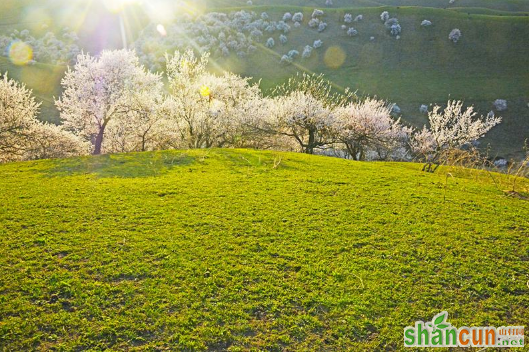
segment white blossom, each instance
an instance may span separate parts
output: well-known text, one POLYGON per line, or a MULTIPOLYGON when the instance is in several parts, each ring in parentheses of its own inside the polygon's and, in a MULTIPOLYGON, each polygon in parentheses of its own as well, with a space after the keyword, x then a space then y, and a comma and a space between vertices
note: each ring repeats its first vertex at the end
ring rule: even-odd
POLYGON ((280 62, 283 64, 291 64, 293 62, 293 58, 291 56, 287 55, 283 55, 281 58, 280 62))
POLYGON ((507 101, 503 99, 496 99, 493 104, 496 110, 501 112, 507 110, 507 101))
POLYGON ((304 17, 303 14, 304 13, 298 12, 293 15, 292 20, 295 22, 302 22, 304 17))
POLYGON ((358 103, 352 103, 336 111, 337 117, 335 121, 338 140, 345 146, 348 153, 354 160, 366 160, 368 154, 375 156, 378 159, 404 159, 407 155, 406 148, 406 144, 412 129, 403 126, 399 120, 394 120, 391 116, 391 106, 382 101, 369 98, 358 103))
POLYGON ((421 26, 426 27, 431 26, 432 24, 432 22, 428 20, 424 19, 426 20, 424 20, 421 22, 421 26))
POLYGON ((319 26, 320 22, 320 20, 316 18, 313 18, 308 22, 308 26, 312 28, 315 28, 319 26))
POLYGON ((4 75, 0 80, 0 163, 10 161, 65 157, 86 154, 88 150, 87 145, 82 143, 77 137, 58 126, 40 122, 37 118, 40 104, 35 102, 31 90, 4 75))
POLYGON ((460 148, 481 138, 492 128, 501 122, 501 118, 493 116, 481 117, 476 118, 477 114, 474 110, 472 106, 464 110, 462 101, 448 101, 447 107, 443 110, 440 106, 434 106, 432 110, 428 114, 430 128, 425 127, 420 131, 415 133, 411 141, 411 148, 417 155, 428 161, 428 170, 431 170, 431 163, 438 164, 441 152, 445 150, 460 148))
POLYGON ((355 28, 351 27, 347 30, 347 35, 351 36, 355 36, 358 35, 358 32, 355 28))
POLYGON ((290 50, 288 54, 288 56, 294 59, 295 58, 298 56, 299 56, 299 51, 298 51, 294 49, 292 50, 290 50))
POLYGON ((103 51, 99 57, 93 57, 87 54, 80 55, 73 69, 69 68, 61 83, 63 87, 63 94, 56 104, 65 128, 74 133, 93 145, 93 154, 101 154, 105 132, 109 123, 114 119, 131 112, 132 108, 132 96, 144 92, 148 94, 162 89, 161 77, 146 71, 139 63, 138 57, 131 51, 123 50, 103 51))
POLYGON ((303 51, 302 54, 302 58, 306 59, 311 57, 313 49, 313 47, 309 45, 305 46, 303 51))
POLYGON ((454 29, 450 32, 449 36, 449 40, 450 40, 455 43, 457 43, 462 35, 460 30, 458 29, 454 29))
POLYGON ((315 18, 320 17, 324 15, 324 12, 322 10, 316 9, 315 9, 312 14, 312 18, 315 18))

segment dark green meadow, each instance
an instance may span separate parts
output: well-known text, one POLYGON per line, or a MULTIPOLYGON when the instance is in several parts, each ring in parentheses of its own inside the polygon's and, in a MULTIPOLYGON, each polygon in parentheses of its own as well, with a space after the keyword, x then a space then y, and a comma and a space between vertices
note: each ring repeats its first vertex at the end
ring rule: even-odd
POLYGON ((420 171, 422 165, 410 163, 366 163, 299 154, 242 150, 199 150, 130 154, 8 164, 0 166, 0 351, 38 350, 323 350, 386 351, 403 350, 403 328, 447 309, 452 325, 529 325, 529 202, 523 198, 529 188, 527 180, 517 180, 517 198, 502 192, 512 186, 513 178, 462 169, 443 169, 432 175, 420 171))

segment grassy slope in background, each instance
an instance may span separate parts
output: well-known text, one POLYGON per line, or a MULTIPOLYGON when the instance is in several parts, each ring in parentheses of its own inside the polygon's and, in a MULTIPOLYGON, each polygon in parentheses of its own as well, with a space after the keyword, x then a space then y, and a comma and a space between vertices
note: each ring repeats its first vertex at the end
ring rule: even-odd
MULTIPOLYGON (((497 189, 489 175, 478 171, 451 170, 454 177, 447 178, 445 170, 435 174, 422 173, 417 163, 365 163, 299 154, 232 150, 197 150, 118 155, 0 165, 0 322, 0 349, 14 350, 63 348, 68 349, 143 348, 245 350, 250 347, 273 349, 386 350, 402 349, 403 328, 447 309, 450 322, 456 326, 489 325, 529 325, 529 295, 527 266, 529 258, 529 202, 502 194, 510 181, 496 174, 497 189)), ((528 190, 529 183, 519 180, 519 186, 528 190)))

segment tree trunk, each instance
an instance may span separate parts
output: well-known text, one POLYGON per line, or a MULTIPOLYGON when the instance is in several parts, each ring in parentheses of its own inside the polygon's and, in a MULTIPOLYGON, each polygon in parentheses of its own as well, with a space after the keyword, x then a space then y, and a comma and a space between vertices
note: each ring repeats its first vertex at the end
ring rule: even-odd
POLYGON ((103 125, 100 129, 96 137, 93 155, 100 155, 101 153, 101 149, 104 135, 105 127, 106 129, 106 124, 103 124, 103 125))
POLYGON ((309 130, 309 138, 305 151, 308 154, 312 154, 314 153, 315 139, 315 133, 313 130, 309 130))

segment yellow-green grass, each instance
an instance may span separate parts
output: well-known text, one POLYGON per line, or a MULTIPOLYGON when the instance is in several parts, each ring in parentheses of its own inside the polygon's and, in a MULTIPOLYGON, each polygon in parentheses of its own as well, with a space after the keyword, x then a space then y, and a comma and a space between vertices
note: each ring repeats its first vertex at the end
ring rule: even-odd
MULTIPOLYGON (((421 165, 410 163, 368 163, 299 154, 240 150, 198 150, 129 154, 7 164, 0 167, 0 350, 162 350, 367 350, 403 350, 403 328, 447 309, 450 321, 454 326, 529 325, 529 204, 527 200, 504 195, 512 180, 499 175, 460 169, 443 169, 435 174, 420 172, 421 165)), ((518 180, 518 192, 523 196, 529 187, 527 180, 518 180)))

